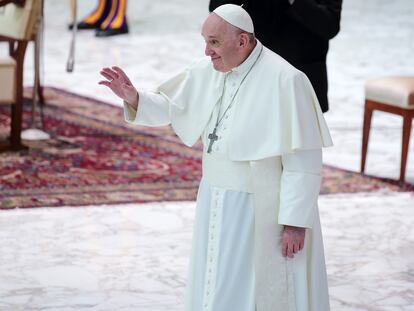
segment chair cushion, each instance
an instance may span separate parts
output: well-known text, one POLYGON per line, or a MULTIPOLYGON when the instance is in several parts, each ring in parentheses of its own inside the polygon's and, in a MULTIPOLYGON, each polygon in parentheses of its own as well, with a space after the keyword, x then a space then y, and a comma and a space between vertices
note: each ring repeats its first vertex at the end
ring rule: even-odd
POLYGON ((414 109, 414 76, 394 76, 390 77, 387 77, 370 80, 366 82, 365 87, 365 98, 374 101, 394 106, 397 106, 408 109, 414 109))
POLYGON ((0 35, 11 38, 19 40, 30 40, 32 36, 37 30, 37 23, 38 17, 41 11, 41 7, 42 1, 36 0, 26 0, 23 8, 12 3, 10 3, 3 7, 0 13, 0 35))
POLYGON ((0 104, 14 104, 15 100, 16 76, 16 63, 14 59, 10 57, 0 57, 0 104))

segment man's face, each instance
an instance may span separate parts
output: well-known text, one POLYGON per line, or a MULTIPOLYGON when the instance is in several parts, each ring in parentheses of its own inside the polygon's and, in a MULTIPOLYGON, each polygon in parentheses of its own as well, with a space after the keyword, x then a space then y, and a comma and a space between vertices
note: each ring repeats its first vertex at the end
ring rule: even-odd
POLYGON ((209 16, 204 23, 202 29, 202 35, 206 43, 205 54, 211 58, 215 70, 222 72, 226 72, 239 65, 239 58, 238 39, 237 35, 225 21, 215 14, 214 13, 209 15, 209 16))

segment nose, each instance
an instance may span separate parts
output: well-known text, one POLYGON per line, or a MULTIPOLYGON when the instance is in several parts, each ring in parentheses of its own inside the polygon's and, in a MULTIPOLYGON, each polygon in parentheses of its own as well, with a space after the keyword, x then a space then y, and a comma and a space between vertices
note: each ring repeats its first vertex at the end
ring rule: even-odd
POLYGON ((207 56, 211 56, 214 52, 210 48, 208 44, 206 44, 205 51, 205 55, 207 56))

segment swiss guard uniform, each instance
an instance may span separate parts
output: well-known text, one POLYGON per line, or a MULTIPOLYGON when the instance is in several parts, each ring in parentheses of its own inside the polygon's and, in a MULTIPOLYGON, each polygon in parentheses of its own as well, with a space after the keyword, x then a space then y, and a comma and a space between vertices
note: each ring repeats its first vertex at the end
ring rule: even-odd
POLYGON ((78 24, 78 29, 96 29, 95 35, 98 37, 104 37, 128 33, 128 28, 126 16, 126 10, 127 0, 99 0, 98 4, 94 11, 92 12, 80 22, 78 24))

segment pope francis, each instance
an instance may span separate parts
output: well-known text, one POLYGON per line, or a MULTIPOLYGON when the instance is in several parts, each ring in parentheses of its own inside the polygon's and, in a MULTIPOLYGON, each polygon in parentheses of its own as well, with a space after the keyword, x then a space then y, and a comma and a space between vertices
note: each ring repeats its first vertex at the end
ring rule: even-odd
POLYGON ((192 146, 200 137, 204 145, 202 173, 197 202, 192 251, 190 261, 185 303, 185 311, 329 311, 329 299, 321 231, 317 202, 321 182, 322 148, 332 144, 328 130, 311 84, 305 75, 255 39, 252 19, 242 7, 227 3, 213 11, 204 22, 202 29, 206 56, 161 85, 153 92, 138 92, 120 67, 103 68, 101 74, 105 79, 98 83, 108 87, 124 101, 125 118, 127 122, 150 126, 170 125, 186 145, 192 146))

